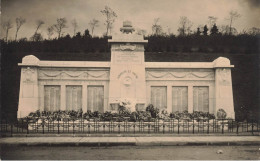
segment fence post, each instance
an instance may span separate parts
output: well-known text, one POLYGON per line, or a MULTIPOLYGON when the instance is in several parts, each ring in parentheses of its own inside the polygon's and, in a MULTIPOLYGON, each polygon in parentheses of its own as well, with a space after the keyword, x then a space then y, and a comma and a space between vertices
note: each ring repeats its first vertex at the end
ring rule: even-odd
POLYGON ((222 134, 224 134, 224 119, 222 119, 222 134))
POLYGON ((208 121, 208 125, 207 134, 209 134, 209 118, 208 121))
POLYGON ((194 116, 193 119, 193 135, 194 133, 194 125, 195 127, 194 122, 194 116))
POLYGON ((18 134, 18 128, 19 124, 18 126, 18 120, 16 118, 16 126, 17 126, 16 131, 18 134))
POLYGON ((258 125, 259 121, 257 119, 257 132, 259 132, 258 127, 258 125))
POLYGON ((236 132, 238 136, 239 125, 239 122, 237 120, 236 122, 237 126, 237 129, 236 132))
POLYGON ((233 134, 233 118, 231 121, 231 126, 232 132, 233 134))
POLYGON ((43 118, 42 123, 42 129, 43 129, 42 133, 44 134, 44 128, 45 120, 43 118))
POLYGON ((74 134, 74 118, 73 120, 73 136, 74 134))
POLYGON ((150 134, 150 120, 148 123, 148 134, 150 134))
POLYGON ((254 127, 253 120, 252 118, 252 135, 254 135, 253 130, 254 127))
POLYGON ((28 118, 26 119, 27 129, 27 134, 29 134, 29 127, 28 118))
POLYGON ((189 125, 190 119, 187 120, 188 124, 188 134, 189 132, 189 125))
POLYGON ((248 120, 247 122, 247 133, 248 131, 248 120))
POLYGON ((165 125, 163 120, 163 135, 165 132, 165 125))
POLYGON ((118 132, 120 135, 120 120, 118 123, 118 132))
POLYGON ((13 133, 13 124, 11 122, 11 136, 14 136, 12 135, 13 133))
POLYGON ((58 120, 58 135, 60 133, 59 128, 59 117, 58 120))
POLYGON ((179 117, 178 119, 178 135, 179 133, 179 117))
POLYGON ((134 135, 135 133, 135 121, 133 126, 134 128, 134 135))

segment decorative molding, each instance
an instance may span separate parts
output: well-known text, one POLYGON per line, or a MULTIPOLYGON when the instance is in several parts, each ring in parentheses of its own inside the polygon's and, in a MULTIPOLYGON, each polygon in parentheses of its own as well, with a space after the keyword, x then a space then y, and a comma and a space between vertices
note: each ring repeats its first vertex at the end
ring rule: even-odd
POLYGON ((144 51, 144 47, 143 45, 135 44, 125 43, 127 44, 113 44, 111 48, 111 51, 144 51))
POLYGON ((54 78, 59 79, 63 78, 61 79, 109 79, 109 71, 59 71, 43 70, 39 70, 39 76, 40 80, 42 78, 52 79, 54 78))
POLYGON ((224 69, 220 69, 219 68, 218 73, 220 79, 219 80, 219 84, 222 85, 227 86, 231 84, 231 82, 229 78, 230 72, 230 70, 223 68, 224 69))
POLYGON ((23 68, 24 79, 23 77, 23 82, 28 83, 33 83, 34 81, 33 76, 35 72, 34 69, 33 69, 29 67, 28 67, 24 69, 23 68))
POLYGON ((128 87, 132 84, 132 78, 128 76, 126 76, 123 81, 123 84, 128 87))
POLYGON ((127 44, 125 45, 120 44, 120 49, 124 51, 124 50, 128 50, 133 51, 136 49, 136 45, 127 44))
POLYGON ((166 79, 164 80, 171 79, 210 79, 210 80, 214 79, 214 72, 175 72, 159 71, 161 72, 155 71, 146 71, 146 78, 149 79, 166 79))

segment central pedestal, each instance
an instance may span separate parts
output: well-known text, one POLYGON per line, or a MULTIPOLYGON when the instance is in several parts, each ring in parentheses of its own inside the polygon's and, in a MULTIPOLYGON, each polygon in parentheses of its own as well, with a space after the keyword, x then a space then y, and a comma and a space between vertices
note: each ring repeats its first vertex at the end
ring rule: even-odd
POLYGON ((125 99, 136 103, 136 110, 144 110, 146 101, 145 67, 144 56, 144 43, 147 43, 147 40, 143 40, 143 37, 144 36, 130 33, 135 30, 127 23, 121 28, 122 34, 113 35, 113 39, 108 41, 111 43, 111 60, 110 73, 109 94, 109 98, 110 110, 117 110, 118 104, 120 101, 125 99), (126 24, 127 28, 124 28, 126 24))
MULTIPOLYGON (((130 43, 124 45, 120 44, 116 44, 112 45, 111 62, 110 74, 109 95, 109 104, 117 104, 120 100, 125 99, 130 100, 137 103, 137 107, 140 111, 144 108, 146 100, 145 70, 144 55, 144 51, 140 49, 144 46, 140 44, 128 44, 130 43), (130 50, 126 49, 125 50, 126 46, 134 50, 130 50), (118 50, 119 45, 121 47, 118 50), (139 52, 137 49, 138 46, 139 52)), ((112 110, 115 110, 112 106, 112 110)))

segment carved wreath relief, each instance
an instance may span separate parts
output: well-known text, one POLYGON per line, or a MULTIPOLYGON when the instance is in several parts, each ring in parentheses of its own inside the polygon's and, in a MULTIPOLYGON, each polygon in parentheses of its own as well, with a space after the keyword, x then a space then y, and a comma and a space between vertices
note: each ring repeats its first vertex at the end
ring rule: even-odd
POLYGON ((227 86, 225 85, 230 85, 230 83, 231 83, 229 79, 230 71, 224 68, 223 69, 219 69, 218 71, 219 79, 219 84, 222 85, 227 86))
POLYGON ((31 83, 35 80, 33 80, 33 75, 35 71, 33 71, 35 70, 30 68, 30 67, 27 67, 27 68, 23 70, 24 77, 23 81, 26 83, 31 83))

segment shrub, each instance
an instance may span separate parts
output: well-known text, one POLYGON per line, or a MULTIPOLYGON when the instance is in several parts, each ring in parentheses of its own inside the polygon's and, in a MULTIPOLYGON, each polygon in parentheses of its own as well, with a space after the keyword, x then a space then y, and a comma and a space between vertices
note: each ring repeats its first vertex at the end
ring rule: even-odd
POLYGON ((137 119, 137 114, 138 116, 137 112, 132 112, 130 116, 130 121, 134 121, 134 123, 137 119))
POLYGON ((146 107, 146 111, 149 112, 150 112, 152 118, 159 118, 159 114, 160 110, 157 108, 153 108, 155 107, 151 104, 150 104, 146 107))
POLYGON ((224 109, 220 108, 219 110, 218 108, 217 114, 217 118, 220 119, 225 119, 227 115, 227 114, 224 109))

